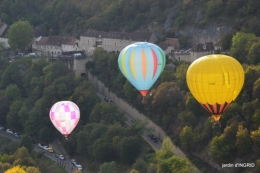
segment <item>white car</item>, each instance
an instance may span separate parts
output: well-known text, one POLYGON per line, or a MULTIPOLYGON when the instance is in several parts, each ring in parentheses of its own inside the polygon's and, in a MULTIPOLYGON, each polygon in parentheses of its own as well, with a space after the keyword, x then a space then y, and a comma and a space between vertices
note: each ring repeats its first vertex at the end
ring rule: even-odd
POLYGON ((39 148, 42 148, 43 147, 40 142, 38 145, 39 148))
POLYGON ((59 159, 64 160, 66 158, 62 155, 59 155, 58 159, 59 157, 59 159))
POLYGON ((0 130, 4 130, 4 127, 0 126, 0 130))
POLYGON ((14 136, 18 138, 22 138, 20 137, 22 136, 17 133, 13 133, 14 136))
POLYGON ((78 164, 75 164, 75 166, 76 166, 78 170, 82 170, 82 166, 78 164))
POLYGON ((6 132, 12 134, 14 133, 9 129, 7 129, 6 132))
POLYGON ((41 147, 45 150, 48 150, 48 146, 43 146, 41 147))
POLYGON ((77 163, 75 159, 71 159, 71 164, 72 162, 75 166, 77 163))

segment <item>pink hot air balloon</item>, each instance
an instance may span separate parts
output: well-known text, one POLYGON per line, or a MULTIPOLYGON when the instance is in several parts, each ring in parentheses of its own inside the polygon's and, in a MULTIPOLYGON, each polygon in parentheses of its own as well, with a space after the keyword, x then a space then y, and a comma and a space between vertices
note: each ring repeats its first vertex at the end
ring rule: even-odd
POLYGON ((58 130, 64 135, 67 140, 67 136, 71 133, 78 123, 80 118, 80 111, 77 105, 74 103, 70 101, 62 101, 55 103, 50 110, 50 118, 53 124, 56 128, 58 130))

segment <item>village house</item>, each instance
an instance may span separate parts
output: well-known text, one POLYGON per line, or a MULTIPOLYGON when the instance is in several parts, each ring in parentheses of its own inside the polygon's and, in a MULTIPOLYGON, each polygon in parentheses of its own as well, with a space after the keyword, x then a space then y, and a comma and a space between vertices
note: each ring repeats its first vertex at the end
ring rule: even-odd
POLYGON ((174 53, 174 51, 178 50, 180 48, 179 41, 177 38, 165 38, 167 39, 163 42, 160 42, 158 45, 164 52, 166 55, 170 55, 174 53))
POLYGON ((212 42, 207 42, 209 43, 200 43, 196 45, 188 51, 186 52, 176 54, 176 52, 172 57, 172 59, 175 60, 179 61, 183 61, 191 63, 197 59, 201 57, 207 55, 216 53, 215 52, 215 47, 214 47, 212 42))
POLYGON ((171 54, 172 54, 173 50, 174 52, 174 47, 169 44, 170 43, 160 42, 158 45, 164 52, 166 55, 171 54))
POLYGON ((201 57, 206 55, 213 54, 214 54, 215 50, 214 46, 212 42, 207 42, 209 43, 203 43, 205 44, 200 43, 196 45, 192 48, 190 52, 191 58, 191 62, 192 62, 201 57))
POLYGON ((7 34, 9 27, 6 23, 0 21, 0 41, 3 45, 3 47, 8 49, 9 47, 10 49, 10 45, 8 43, 8 36, 7 34))
POLYGON ((62 52, 66 52, 71 51, 78 50, 77 41, 77 39, 72 37, 61 37, 57 36, 43 37, 41 36, 37 38, 33 44, 32 47, 33 52, 39 53, 43 53, 42 54, 55 57, 62 54, 62 52))
POLYGON ((107 51, 107 52, 114 53, 118 53, 122 50, 127 46, 136 42, 146 42, 155 43, 157 39, 157 38, 153 33, 149 32, 136 32, 132 33, 118 32, 109 32, 99 31, 91 29, 88 30, 88 31, 81 35, 78 43, 79 47, 80 50, 84 50, 86 53, 91 55, 96 48, 100 47, 107 51))

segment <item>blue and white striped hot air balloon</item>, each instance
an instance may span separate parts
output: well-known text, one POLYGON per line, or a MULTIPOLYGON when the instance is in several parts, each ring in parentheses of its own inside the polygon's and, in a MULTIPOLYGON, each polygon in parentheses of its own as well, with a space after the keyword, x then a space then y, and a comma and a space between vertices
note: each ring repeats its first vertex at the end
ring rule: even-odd
POLYGON ((148 91, 153 85, 156 81, 162 72, 165 66, 166 60, 165 55, 162 49, 156 45, 151 43, 145 42, 137 42, 126 47, 121 51, 118 60, 118 64, 120 69, 122 73, 128 80, 142 95, 144 97, 147 95, 148 91))

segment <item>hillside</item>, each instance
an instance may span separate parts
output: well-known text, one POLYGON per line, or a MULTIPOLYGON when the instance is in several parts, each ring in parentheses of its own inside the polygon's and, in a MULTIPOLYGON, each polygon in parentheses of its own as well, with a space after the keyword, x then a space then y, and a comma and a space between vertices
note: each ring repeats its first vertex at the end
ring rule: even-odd
POLYGON ((201 0, 197 1, 189 0, 134 0, 130 1, 124 0, 98 0, 94 1, 88 0, 28 0, 21 1, 6 0, 0 0, 0 20, 10 25, 17 20, 28 20, 34 27, 38 28, 38 35, 72 35, 77 37, 90 28, 105 31, 121 31, 132 32, 138 30, 145 30, 156 31, 162 40, 166 37, 179 37, 183 46, 187 46, 196 42, 202 42, 209 41, 218 42, 222 36, 232 31, 239 31, 255 33, 258 37, 260 33, 258 29, 260 25, 259 12, 259 3, 255 0, 248 1, 226 0, 201 0))

